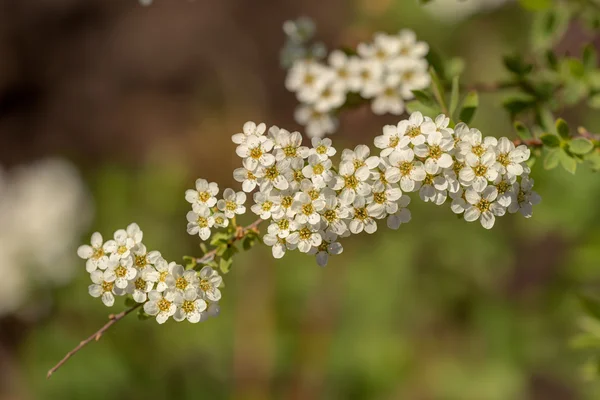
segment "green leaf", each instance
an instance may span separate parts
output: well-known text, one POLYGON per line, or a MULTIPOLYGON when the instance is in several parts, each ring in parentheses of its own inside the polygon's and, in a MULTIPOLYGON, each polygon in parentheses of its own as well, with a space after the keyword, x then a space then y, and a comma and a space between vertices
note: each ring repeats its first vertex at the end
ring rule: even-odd
POLYGON ((525 62, 521 55, 510 55, 503 57, 503 61, 506 68, 511 72, 519 76, 523 76, 529 74, 533 69, 533 65, 525 62))
POLYGON ((219 268, 223 274, 227 274, 230 270, 232 263, 233 260, 230 258, 231 259, 227 259, 221 258, 219 262, 219 268))
POLYGON ((589 153, 584 156, 584 159, 586 163, 592 170, 596 171, 600 171, 600 151, 595 151, 590 153, 589 153))
POLYGON ((128 297, 125 298, 125 306, 131 308, 129 307, 133 307, 138 304, 134 299, 128 296, 128 297))
POLYGON ((459 78, 460 77, 456 76, 452 78, 452 86, 450 98, 450 104, 449 113, 450 113, 449 117, 453 118, 452 117, 454 114, 458 105, 459 99, 459 78))
POLYGON ((467 94, 463 100, 461 105, 461 109, 459 113, 459 121, 465 122, 467 125, 471 122, 475 114, 478 107, 479 103, 478 93, 476 91, 472 91, 467 94))
POLYGON ((222 232, 217 232, 212 236, 210 244, 212 246, 217 247, 224 244, 227 244, 230 238, 230 234, 222 232))
POLYGON ((517 115, 525 111, 534 107, 536 102, 535 98, 528 95, 522 94, 520 95, 512 96, 504 101, 503 106, 509 113, 513 119, 517 115))
POLYGON ((414 113, 412 112, 419 111, 424 115, 433 118, 441 113, 441 111, 436 103, 431 107, 427 106, 424 104, 416 100, 414 100, 406 103, 406 108, 409 113, 414 113))
POLYGON ((568 139, 570 136, 570 130, 568 125, 564 119, 558 119, 556 122, 555 127, 556 125, 556 131, 560 137, 564 139, 568 139))
POLYGON ((553 115, 551 111, 546 108, 538 108, 537 111, 536 118, 540 126, 547 132, 553 133, 557 131, 555 131, 555 120, 553 115))
POLYGON ((548 147, 552 148, 556 148, 560 146, 561 141, 559 137, 555 135, 546 133, 546 134, 541 135, 540 138, 543 144, 548 147))
POLYGON ((428 107, 432 107, 436 104, 435 100, 432 95, 432 94, 426 91, 420 90, 413 90, 412 92, 415 97, 415 99, 423 104, 428 107))
POLYGON ((572 153, 580 155, 584 155, 588 153, 594 149, 594 145, 589 139, 585 138, 575 138, 569 142, 569 149, 572 153))
POLYGON ((520 5, 524 8, 533 11, 537 11, 544 10, 548 8, 552 5, 552 0, 519 0, 520 5))
POLYGON ((544 169, 549 170, 553 169, 557 167, 559 163, 559 152, 560 150, 556 148, 552 149, 550 149, 546 154, 544 160, 544 164, 543 162, 544 169))
POLYGON ((518 135, 521 139, 526 140, 532 138, 532 135, 530 131, 524 124, 519 121, 514 122, 514 127, 518 135))
POLYGON ((577 165, 577 163, 574 158, 571 157, 568 153, 563 150, 565 149, 560 149, 559 154, 559 159, 560 163, 565 170, 573 174, 575 174, 577 165))
POLYGON ((429 51, 426 57, 426 59, 431 67, 433 68, 439 77, 446 77, 446 74, 444 60, 436 50, 430 47, 429 51))
POLYGON ((582 306, 585 312, 590 316, 596 319, 596 320, 600 320, 600 300, 596 297, 586 294, 579 294, 579 299, 582 306))

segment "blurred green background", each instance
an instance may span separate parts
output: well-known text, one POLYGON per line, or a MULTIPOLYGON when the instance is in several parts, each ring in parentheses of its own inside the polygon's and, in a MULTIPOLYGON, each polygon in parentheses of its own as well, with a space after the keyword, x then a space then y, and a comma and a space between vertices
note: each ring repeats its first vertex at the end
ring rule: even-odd
MULTIPOLYGON (((543 200, 529 220, 513 214, 499 219, 491 232, 458 219, 447 207, 436 207, 413 198, 411 223, 394 232, 380 226, 378 233, 346 239, 344 253, 321 270, 311 257, 294 253, 277 262, 263 245, 237 257, 226 280, 220 317, 199 325, 140 321, 133 315, 118 323, 98 342, 90 344, 47 381, 45 372, 76 344, 106 322, 107 315, 125 308, 121 301, 109 310, 86 293, 89 280, 82 261, 74 281, 38 301, 48 302, 47 311, 33 319, 16 314, 0 318, 0 399, 279 399, 536 400, 600 399, 600 384, 583 380, 580 368, 587 355, 569 348, 569 339, 578 332, 579 306, 574 292, 600 283, 600 182, 598 175, 581 168, 575 177, 560 169, 546 172, 537 164, 532 173, 543 200)), ((51 155, 65 156, 79 167, 94 198, 96 211, 92 229, 107 235, 135 220, 144 229, 144 243, 170 260, 199 253, 197 239, 186 235, 184 191, 199 177, 219 182, 221 188, 236 184, 230 175, 239 162, 230 139, 248 119, 299 130, 292 117, 296 99, 283 88, 285 72, 279 69, 278 54, 284 40, 282 21, 304 15, 316 19, 319 37, 331 48, 368 40, 374 32, 411 28, 441 54, 466 58, 465 82, 493 81, 504 77, 500 56, 528 48, 531 15, 510 2, 460 20, 438 18, 455 12, 453 1, 443 1, 447 10, 434 14, 407 0, 300 1, 254 0, 157 0, 147 8, 132 0, 1 0, 0 11, 0 159, 6 168, 51 155)), ((371 143, 384 124, 397 121, 394 116, 376 117, 365 108, 345 113, 333 141, 341 148, 371 143)), ((500 105, 501 94, 482 94, 482 104, 472 124, 487 135, 512 135, 511 123, 500 105)), ((600 117, 583 107, 564 110, 563 118, 596 131, 600 117)), ((557 50, 575 55, 588 38, 576 24, 570 27, 557 50)))

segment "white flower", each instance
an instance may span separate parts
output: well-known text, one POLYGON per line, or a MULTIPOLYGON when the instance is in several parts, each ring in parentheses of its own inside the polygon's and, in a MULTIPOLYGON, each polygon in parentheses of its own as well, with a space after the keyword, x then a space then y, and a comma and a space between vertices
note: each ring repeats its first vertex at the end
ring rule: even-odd
POLYGON ((385 79, 380 91, 371 104, 372 112, 378 115, 382 115, 388 113, 396 115, 401 115, 405 110, 404 101, 400 92, 400 79, 398 75, 388 75, 385 79))
POLYGON ((488 181, 494 181, 498 175, 498 171, 494 168, 495 162, 495 153, 487 152, 480 157, 476 156, 472 153, 467 154, 467 160, 466 158, 467 165, 459 171, 459 178, 461 183, 466 186, 470 186, 475 190, 479 192, 483 191, 488 184, 488 181))
POLYGON ((256 187, 258 183, 254 172, 247 167, 251 165, 251 162, 245 160, 243 161, 244 167, 235 169, 233 173, 233 176, 236 181, 242 183, 242 190, 248 193, 253 191, 256 187))
POLYGON ((512 176, 520 176, 524 171, 523 167, 521 164, 529 159, 530 155, 530 151, 525 145, 521 145, 515 148, 514 143, 505 137, 500 138, 496 147, 496 161, 498 165, 496 167, 500 173, 512 176))
POLYGON ((540 203, 541 201, 539 194, 532 190, 534 181, 526 175, 522 175, 520 183, 516 182, 513 184, 512 195, 512 200, 508 210, 511 213, 520 212, 524 217, 528 218, 532 216, 532 206, 540 203))
POLYGON ((331 170, 332 164, 330 159, 322 160, 317 154, 308 156, 308 164, 302 170, 303 175, 307 178, 311 180, 316 186, 321 188, 326 186, 327 183, 332 180, 333 174, 331 170))
POLYGON ((274 204, 274 209, 272 213, 272 217, 275 221, 285 217, 293 218, 295 214, 292 208, 294 197, 296 191, 294 190, 288 189, 283 191, 273 190, 271 193, 274 204))
POLYGON ((377 96, 382 90, 382 78, 384 71, 384 66, 382 62, 378 60, 362 60, 359 64, 360 93, 363 98, 371 98, 377 96))
POLYGON ((424 89, 430 85, 431 79, 428 69, 428 64, 425 60, 419 59, 398 58, 390 63, 390 69, 394 73, 398 75, 400 83, 400 92, 403 98, 408 100, 414 97, 412 91, 424 89))
POLYGON ((272 140, 262 136, 258 137, 254 136, 250 136, 245 143, 240 144, 236 149, 236 154, 247 162, 243 165, 253 172, 258 166, 268 167, 274 164, 275 160, 275 156, 269 153, 273 148, 274 144, 272 140))
POLYGON ((352 206, 351 217, 352 218, 349 224, 349 229, 353 234, 357 234, 364 231, 370 234, 374 233, 377 229, 377 225, 372 215, 370 215, 363 197, 356 197, 354 201, 352 206))
POLYGON ((325 200, 321 197, 319 190, 317 196, 313 196, 308 193, 302 192, 298 192, 295 196, 294 201, 292 205, 292 209, 295 214, 295 219, 298 224, 307 224, 315 225, 319 223, 320 219, 319 211, 323 210, 325 207, 325 200))
POLYGON ((312 247, 316 247, 320 245, 322 241, 322 238, 318 229, 312 225, 308 224, 299 228, 299 230, 290 234, 286 239, 292 244, 297 245, 299 251, 303 253, 308 253, 312 247))
POLYGON ((252 136, 262 136, 266 130, 266 126, 263 122, 258 125, 250 120, 243 125, 243 133, 238 133, 232 136, 233 143, 238 144, 246 143, 247 139, 252 136))
POLYGON ((116 277, 113 270, 95 270, 90 275, 93 284, 89 286, 88 290, 90 295, 93 297, 101 297, 103 302, 107 307, 111 307, 114 303, 114 295, 120 296, 124 295, 126 290, 116 287, 115 282, 116 277))
POLYGON ((343 161, 339 167, 339 175, 337 175, 331 180, 332 188, 337 191, 341 191, 338 197, 342 204, 352 204, 357 196, 360 197, 368 196, 371 191, 371 187, 367 182, 371 174, 368 166, 366 165, 356 169, 354 163, 350 161, 343 161))
POLYGON ((346 100, 346 95, 345 86, 340 82, 334 80, 330 82, 320 90, 316 98, 313 103, 316 110, 320 112, 327 112, 337 108, 344 104, 346 100))
POLYGON ((224 213, 227 218, 234 218, 236 214, 244 214, 246 210, 244 204, 246 200, 246 194, 243 192, 236 192, 232 189, 228 188, 223 191, 223 198, 217 202, 217 207, 220 211, 224 213))
POLYGON ((385 157, 389 156, 394 150, 398 150, 405 149, 411 141, 411 137, 404 135, 400 136, 398 133, 398 129, 396 125, 385 125, 383 128, 383 135, 375 137, 374 142, 375 147, 381 149, 380 156, 385 157))
POLYGON ((204 241, 208 239, 211 235, 211 229, 215 223, 213 216, 211 215, 211 211, 208 207, 204 206, 202 207, 198 207, 193 211, 189 211, 186 216, 188 222, 187 226, 187 230, 188 234, 193 235, 198 235, 204 241))
POLYGON ((369 169, 374 169, 379 165, 380 161, 379 157, 375 156, 370 156, 370 150, 368 146, 364 145, 357 145, 354 150, 344 149, 341 156, 342 162, 351 162, 357 170, 358 169, 366 165, 369 169))
POLYGON ((308 155, 308 148, 302 145, 302 135, 298 132, 290 132, 284 129, 272 129, 277 127, 273 127, 268 131, 274 136, 275 146, 275 157, 278 162, 286 158, 293 159, 305 159, 308 155))
POLYGON ((467 189, 465 196, 466 200, 471 206, 464 211, 464 220, 470 222, 480 219, 481 224, 484 228, 489 229, 493 227, 495 220, 495 216, 501 216, 505 214, 506 209, 499 204, 496 200, 498 193, 497 189, 493 186, 489 185, 480 193, 473 189, 467 189))
POLYGON ((207 309, 207 302, 199 297, 197 291, 187 291, 183 296, 183 301, 177 306, 177 310, 173 316, 173 319, 178 322, 182 321, 185 319, 192 323, 196 323, 200 321, 202 313, 207 309))
POLYGON ((314 106, 301 104, 296 108, 294 116, 296 121, 297 122, 305 127, 307 136, 310 138, 317 137, 322 137, 328 134, 334 133, 338 125, 337 119, 330 113, 317 111, 314 106))
POLYGON ((223 280, 216 270, 215 270, 210 267, 206 266, 201 269, 199 274, 200 276, 199 288, 198 292, 200 297, 206 300, 213 302, 219 301, 221 297, 221 293, 218 287, 221 285, 223 280))
POLYGON ((337 235, 333 233, 329 232, 320 232, 321 238, 322 236, 322 241, 320 245, 316 247, 312 247, 308 254, 314 254, 316 257, 317 264, 322 267, 326 266, 328 261, 329 255, 338 255, 343 252, 343 248, 341 244, 337 240, 337 235))
POLYGON ((254 193, 253 197, 255 204, 251 206, 251 211, 258 215, 261 219, 266 220, 272 217, 271 216, 273 211, 277 211, 278 205, 274 203, 271 196, 261 192, 256 192, 258 193, 254 193))
POLYGON ((277 236, 279 238, 286 238, 293 231, 297 230, 297 224, 293 219, 289 218, 282 218, 273 222, 268 226, 267 230, 268 234, 277 236))
POLYGON ((105 270, 108 262, 108 257, 103 247, 103 240, 102 235, 98 232, 94 232, 91 237, 91 245, 83 245, 78 248, 77 253, 79 257, 86 260, 86 270, 90 273, 98 269, 105 270))
POLYGON ((416 34, 410 30, 404 29, 399 32, 397 36, 399 44, 398 54, 402 57, 407 57, 417 59, 425 57, 429 51, 429 47, 427 43, 421 41, 417 41, 416 34))
POLYGON ((405 192, 411 192, 417 190, 426 176, 426 172, 421 161, 415 161, 414 156, 414 152, 409 149, 405 149, 407 150, 395 151, 389 156, 389 160, 391 167, 386 169, 385 178, 390 183, 395 183, 400 182, 400 188, 405 192))
POLYGON ((225 215, 225 214, 224 214, 220 212, 213 214, 214 226, 220 228, 224 228, 228 226, 229 224, 229 220, 225 215))
POLYGON ((189 291, 197 292, 199 286, 199 282, 196 270, 185 270, 183 266, 178 264, 176 264, 170 267, 170 273, 167 277, 165 281, 167 285, 169 290, 179 291, 182 295, 189 291))
POLYGON ((453 163, 453 159, 449 152, 454 148, 454 140, 450 134, 445 130, 443 131, 431 131, 428 135, 425 143, 414 147, 414 151, 416 155, 422 158, 426 158, 442 168, 450 168, 453 163))
POLYGON ((297 60, 289 70, 286 78, 285 85, 288 90, 296 93, 298 100, 303 103, 313 103, 317 98, 320 92, 329 82, 333 76, 333 72, 327 67, 321 64, 304 60, 297 60))
POLYGON ((410 211, 406 208, 410 203, 410 197, 406 196, 402 196, 398 201, 398 209, 395 214, 389 216, 387 220, 387 226, 391 229, 395 230, 399 228, 402 223, 408 223, 411 219, 411 215, 410 211))
POLYGON ((168 290, 163 292, 159 292, 154 290, 148 293, 149 301, 144 304, 143 308, 146 313, 152 316, 156 316, 156 321, 160 324, 162 324, 168 320, 168 318, 174 315, 177 309, 178 305, 182 304, 183 300, 181 294, 175 291, 168 290))
POLYGON ((156 273, 152 273, 144 279, 149 279, 156 282, 156 291, 161 292, 165 291, 168 287, 167 280, 171 273, 171 271, 177 264, 174 262, 168 263, 164 258, 160 257, 155 264, 156 273))
POLYGON ((451 209, 455 214, 462 214, 469 206, 465 198, 465 192, 461 186, 456 192, 451 192, 450 197, 452 198, 451 209))
MULTIPOLYGON (((269 167, 259 167, 256 172, 256 176, 260 186, 260 191, 265 193, 269 192, 274 188, 281 190, 285 190, 289 187, 289 183, 285 176, 288 171, 289 171, 291 163, 289 159, 284 159, 279 161, 278 161, 273 165, 269 167)), ((300 161, 296 159, 293 161, 300 161)))
POLYGON ((210 183, 204 179, 197 179, 195 183, 196 190, 188 189, 185 193, 185 200, 194 205, 201 205, 209 207, 212 207, 216 204, 217 200, 215 196, 218 194, 219 190, 217 183, 212 182, 210 183))
POLYGON ((400 121, 397 125, 397 132, 402 141, 402 137, 407 136, 412 144, 416 146, 426 143, 426 136, 437 130, 437 127, 433 121, 424 118, 420 112, 415 112, 410 115, 409 119, 400 121))
MULTIPOLYGON (((481 132, 476 129, 470 129, 467 134, 466 131, 461 138, 457 146, 458 146, 459 153, 457 158, 461 161, 466 160, 469 155, 477 157, 482 157, 487 153, 495 153, 495 147, 498 143, 496 138, 490 136, 483 138, 481 132)), ((460 130, 463 132, 466 130, 462 129, 460 130)))
POLYGON ((419 190, 419 197, 425 202, 432 202, 439 206, 447 200, 447 194, 448 182, 444 174, 440 174, 441 170, 438 164, 430 158, 426 160, 424 167, 425 169, 426 175, 419 190))
POLYGON ((398 210, 398 206, 397 202, 402 195, 402 191, 395 184, 385 185, 378 183, 373 186, 371 195, 367 199, 367 207, 368 215, 378 219, 383 219, 389 214, 394 214, 398 210))
POLYGON ((105 252, 111 253, 109 258, 117 261, 123 258, 129 257, 132 248, 137 244, 133 237, 129 237, 127 231, 123 229, 118 229, 114 234, 114 240, 109 240, 104 244, 104 248, 105 252))
POLYGON ((112 271, 116 277, 115 282, 115 286, 120 289, 125 289, 130 281, 132 281, 137 276, 137 271, 134 267, 133 260, 131 256, 126 258, 122 258, 119 260, 115 260, 109 263, 107 267, 107 271, 112 271))
POLYGON ((340 202, 336 196, 327 196, 325 200, 326 204, 325 208, 321 211, 321 215, 323 224, 326 228, 326 232, 332 232, 339 236, 347 235, 348 229, 346 222, 350 215, 350 208, 340 202))
POLYGON ((513 191, 517 179, 516 176, 506 175, 499 175, 493 183, 493 185, 498 189, 498 196, 497 201, 504 207, 509 207, 512 202, 513 198, 515 198, 517 194, 513 191))
POLYGON ((347 56, 343 51, 337 50, 333 50, 329 55, 328 60, 330 68, 334 71, 336 81, 342 84, 345 91, 350 91, 354 92, 359 90, 360 86, 360 81, 358 76, 359 70, 359 59, 354 56, 347 56))
POLYGON ((156 272, 152 267, 147 267, 139 272, 135 280, 129 281, 126 291, 127 293, 131 294, 134 300, 139 303, 144 303, 147 299, 147 294, 153 289, 155 282, 152 278, 157 277, 156 272))
POLYGON ((311 140, 312 147, 309 151, 309 155, 317 155, 321 160, 325 160, 335 155, 337 151, 333 146, 332 148, 332 142, 330 138, 325 138, 313 137, 311 140))
POLYGON ((160 252, 156 251, 152 251, 148 252, 146 246, 142 243, 138 243, 132 250, 133 259, 134 267, 140 271, 144 270, 147 267, 155 264, 156 262, 161 256, 160 252))
POLYGON ((272 254, 274 258, 278 259, 282 258, 285 254, 286 250, 293 250, 297 248, 296 244, 293 244, 288 241, 289 235, 285 237, 280 237, 275 234, 268 233, 263 236, 263 241, 265 245, 272 247, 272 254))
POLYGON ((373 43, 359 43, 357 47, 357 53, 362 57, 366 59, 372 59, 381 62, 387 61, 397 55, 400 47, 400 43, 398 37, 379 32, 374 35, 373 43))

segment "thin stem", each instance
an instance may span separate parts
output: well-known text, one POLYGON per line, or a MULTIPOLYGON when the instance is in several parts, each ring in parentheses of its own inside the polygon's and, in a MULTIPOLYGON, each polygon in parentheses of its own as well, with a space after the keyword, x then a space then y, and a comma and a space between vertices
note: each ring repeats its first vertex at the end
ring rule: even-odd
MULTIPOLYGON (((125 317, 129 314, 144 304, 140 303, 115 315, 113 314, 109 315, 109 321, 86 339, 80 342, 75 348, 70 351, 53 367, 47 372, 47 380, 74 355, 87 345, 93 341, 98 341, 109 328, 117 322, 125 317)), ((237 229, 235 234, 231 240, 232 244, 241 239, 250 231, 258 232, 258 225, 264 220, 258 219, 246 227, 237 229)), ((195 258, 194 261, 198 264, 206 263, 212 260, 216 254, 216 249, 214 249, 199 258, 195 258)))

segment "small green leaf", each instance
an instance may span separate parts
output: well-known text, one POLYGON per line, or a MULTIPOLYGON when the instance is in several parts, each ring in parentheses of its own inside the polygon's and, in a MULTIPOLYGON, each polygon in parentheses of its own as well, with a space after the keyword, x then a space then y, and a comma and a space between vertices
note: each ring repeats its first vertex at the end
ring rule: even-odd
POLYGON ((584 156, 584 159, 586 163, 592 170, 596 171, 600 171, 600 152, 599 150, 589 153, 584 156))
POLYGON ((546 134, 541 135, 540 138, 543 144, 548 147, 552 148, 556 148, 559 147, 561 142, 559 137, 555 135, 546 133, 546 134))
POLYGON ((556 122, 556 131, 559 135, 560 137, 564 139, 568 139, 570 136, 570 130, 568 125, 564 119, 558 119, 556 122))
POLYGON ((525 111, 534 107, 537 100, 531 96, 522 94, 520 95, 512 96, 504 101, 503 106, 509 113, 513 118, 517 115, 525 111))
POLYGON ((424 115, 433 118, 441 113, 438 105, 434 103, 434 106, 430 107, 416 100, 406 103, 406 108, 409 113, 412 113, 418 111, 424 115))
POLYGON ((426 91, 420 90, 413 90, 412 92, 415 97, 415 99, 423 104, 428 107, 432 107, 436 104, 435 100, 432 95, 432 94, 426 91))
POLYGON ((524 124, 519 121, 514 122, 514 127, 519 137, 524 140, 531 139, 532 135, 530 131, 524 124))
POLYGON ((471 122, 475 114, 479 104, 478 92, 474 91, 470 91, 465 97, 462 102, 461 106, 461 110, 459 113, 459 121, 465 122, 467 125, 471 122))
POLYGON ((452 79, 452 87, 450 99, 449 117, 453 118, 452 117, 454 114, 458 105, 459 99, 459 78, 460 77, 456 76, 452 79))
POLYGON ((588 153, 594 149, 594 145, 591 141, 586 138, 575 138, 569 142, 569 149, 572 153, 580 155, 584 155, 588 153))
POLYGON ((232 263, 233 260, 230 258, 231 259, 227 259, 221 258, 219 262, 219 268, 223 274, 227 274, 230 270, 232 263))
POLYGON ((559 152, 560 150, 556 148, 552 149, 550 149, 546 154, 544 160, 544 164, 543 162, 544 169, 549 170, 553 169, 557 167, 559 163, 559 152))
POLYGON ((139 320, 147 320, 151 318, 151 316, 144 312, 142 307, 138 311, 137 315, 139 320))
POLYGON ((447 77, 445 69, 444 60, 436 50, 430 47, 429 51, 426 58, 430 66, 434 69, 438 76, 443 77, 447 77))
POLYGON ((574 158, 571 157, 568 153, 563 150, 565 149, 560 149, 559 152, 559 159, 560 163, 565 170, 570 173, 575 174, 577 166, 577 163, 574 158))
POLYGON ((125 306, 128 307, 133 307, 138 304, 134 299, 128 296, 128 297, 125 298, 125 306))
POLYGON ((504 56, 503 61, 506 68, 511 72, 519 76, 523 76, 529 74, 533 69, 533 65, 526 63, 523 59, 521 55, 511 55, 509 56, 504 56))

